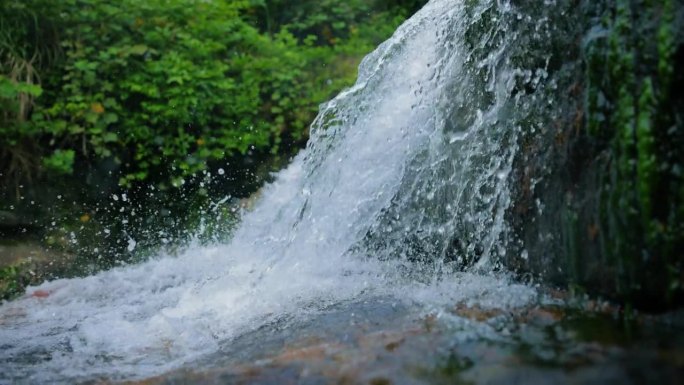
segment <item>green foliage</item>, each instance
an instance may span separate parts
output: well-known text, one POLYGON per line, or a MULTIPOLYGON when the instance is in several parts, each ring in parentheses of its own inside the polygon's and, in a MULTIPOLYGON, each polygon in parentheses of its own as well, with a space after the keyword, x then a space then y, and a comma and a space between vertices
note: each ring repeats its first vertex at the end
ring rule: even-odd
POLYGON ((7 266, 0 269, 0 300, 10 299, 20 294, 23 289, 21 281, 20 273, 18 268, 14 266, 7 266))
POLYGON ((296 59, 287 56, 286 38, 271 40, 262 36, 238 17, 238 11, 245 6, 239 2, 153 1, 146 2, 124 1, 112 5, 93 0, 82 6, 79 12, 64 13, 62 24, 74 26, 64 31, 61 43, 66 55, 63 65, 46 80, 48 91, 43 101, 45 107, 36 119, 47 135, 80 151, 84 157, 91 159, 113 158, 121 167, 119 183, 127 187, 138 181, 145 181, 152 175, 168 175, 159 183, 179 185, 181 179, 204 169, 207 161, 220 159, 238 153, 244 154, 251 148, 269 148, 290 127, 279 127, 264 118, 261 97, 284 82, 297 80, 290 70, 301 65, 296 59))
POLYGON ((284 0, 251 0, 252 5, 248 13, 255 25, 259 26, 261 30, 270 33, 284 28, 291 32, 299 40, 311 38, 321 45, 329 45, 344 44, 357 33, 377 42, 387 37, 394 29, 399 22, 419 9, 427 1, 423 0, 355 0, 342 1, 336 0, 307 0, 300 2, 294 7, 290 1, 284 0))
POLYGON ((235 220, 229 203, 254 191, 265 178, 257 179, 254 163, 270 159, 284 159, 308 139, 308 127, 322 102, 353 83, 360 59, 394 31, 397 25, 426 1, 385 0, 363 1, 306 1, 295 4, 280 0, 124 0, 112 2, 97 0, 0 0, 0 185, 1 209, 29 211, 33 216, 75 235, 62 242, 67 249, 99 259, 105 254, 102 266, 112 266, 125 258, 128 237, 139 239, 136 253, 182 235, 188 227, 204 227, 205 238, 226 237, 217 224, 235 220), (212 210, 216 225, 206 222, 205 210, 212 210), (227 196, 234 197, 219 208, 215 203, 227 196), (127 201, 112 201, 112 196, 129 196, 127 201), (225 168, 225 175, 217 177, 218 168, 225 168))
POLYGON ((69 149, 67 150, 57 150, 50 156, 43 159, 43 163, 46 168, 58 174, 73 174, 73 169, 75 153, 74 150, 69 149))
POLYGON ((3 110, 7 110, 16 111, 18 107, 17 105, 13 105, 12 102, 16 102, 16 100, 20 95, 25 94, 34 97, 40 96, 42 93, 42 88, 38 85, 27 83, 14 81, 1 74, 0 76, 0 99, 2 102, 7 104, 3 105, 3 110))
POLYGON ((672 294, 681 289, 683 260, 681 251, 684 246, 684 217, 679 209, 684 202, 681 192, 684 185, 684 176, 681 171, 684 166, 684 135, 681 88, 684 83, 684 78, 674 70, 684 43, 676 25, 676 0, 651 3, 638 3, 622 0, 607 8, 602 20, 603 31, 590 40, 585 48, 587 77, 587 126, 590 134, 610 148, 610 161, 604 171, 602 199, 602 230, 606 244, 604 253, 610 256, 618 268, 618 293, 629 301, 640 297, 659 297, 653 303, 667 302, 672 294))
POLYGON ((26 110, 33 99, 40 96, 43 91, 39 85, 20 81, 12 79, 7 76, 0 74, 0 108, 3 113, 0 117, 0 143, 7 145, 15 144, 17 140, 21 135, 30 134, 36 128, 26 121, 26 110))
POLYGON ((0 78, 0 95, 3 111, 16 110, 15 102, 25 95, 31 98, 32 113, 23 112, 27 124, 20 127, 3 124, 4 136, 14 144, 31 135, 34 142, 49 143, 43 166, 65 173, 70 167, 63 154, 77 153, 77 160, 92 164, 105 159, 113 160, 118 166, 120 186, 129 187, 141 182, 158 184, 162 189, 183 184, 186 178, 206 169, 209 163, 255 152, 277 153, 281 146, 306 140, 308 126, 321 102, 352 81, 357 63, 361 56, 389 34, 399 22, 398 12, 376 14, 369 20, 370 3, 364 1, 342 2, 333 1, 307 2, 297 7, 277 1, 242 1, 154 0, 143 2, 128 0, 112 3, 90 0, 68 0, 47 6, 44 0, 5 3, 7 9, 26 15, 22 24, 3 17, 3 24, 9 29, 5 59, 26 57, 33 37, 40 35, 41 22, 58 29, 53 40, 60 59, 41 73, 42 86, 0 78), (249 22, 259 22, 258 13, 269 9, 270 31, 265 35, 249 22), (373 21, 372 25, 359 26, 360 21, 373 21))

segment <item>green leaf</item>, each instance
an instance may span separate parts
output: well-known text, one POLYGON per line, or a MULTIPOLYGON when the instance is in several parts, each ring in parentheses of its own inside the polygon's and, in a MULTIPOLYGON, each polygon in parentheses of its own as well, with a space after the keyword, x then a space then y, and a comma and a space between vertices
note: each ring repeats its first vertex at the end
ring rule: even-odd
POLYGON ((129 52, 134 55, 141 55, 145 54, 148 50, 148 48, 146 45, 142 44, 132 46, 129 50, 129 52))
POLYGON ((118 138, 117 134, 112 132, 109 132, 105 134, 103 138, 104 142, 114 142, 118 140, 118 138))
POLYGON ((59 150, 55 151, 52 155, 48 157, 43 159, 43 165, 49 170, 54 172, 58 174, 72 174, 73 170, 75 154, 74 150, 69 149, 65 150, 59 150))

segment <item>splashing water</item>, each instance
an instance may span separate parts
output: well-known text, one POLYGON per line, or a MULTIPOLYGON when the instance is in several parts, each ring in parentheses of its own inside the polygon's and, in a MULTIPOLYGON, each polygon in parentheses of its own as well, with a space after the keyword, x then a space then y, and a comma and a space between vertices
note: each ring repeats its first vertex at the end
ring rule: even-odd
POLYGON ((261 200, 245 218, 229 244, 210 247, 191 247, 179 257, 160 257, 137 266, 119 268, 86 278, 49 282, 35 289, 50 295, 42 299, 28 296, 0 307, 0 382, 19 380, 66 382, 104 377, 112 379, 140 378, 173 369, 216 351, 232 339, 263 326, 287 319, 305 319, 335 304, 383 295, 417 305, 438 306, 466 300, 478 301, 484 306, 519 306, 532 300, 535 291, 492 273, 507 244, 506 210, 511 204, 509 184, 522 119, 530 112, 534 96, 515 91, 523 83, 540 87, 548 81, 545 68, 525 69, 510 54, 522 35, 510 29, 513 23, 528 23, 539 32, 544 21, 528 20, 506 1, 434 0, 398 29, 394 36, 362 61, 356 85, 322 107, 322 111, 312 126, 310 145, 264 191, 261 200), (474 265, 479 273, 453 272, 474 265))

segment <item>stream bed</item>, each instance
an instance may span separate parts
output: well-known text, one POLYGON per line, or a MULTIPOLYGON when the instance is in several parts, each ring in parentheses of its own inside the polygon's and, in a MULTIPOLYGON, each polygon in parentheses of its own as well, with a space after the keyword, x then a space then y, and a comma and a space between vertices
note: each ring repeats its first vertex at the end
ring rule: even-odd
POLYGON ((683 325, 681 314, 654 316, 635 315, 628 317, 618 308, 608 303, 589 300, 570 300, 567 292, 545 292, 536 300, 522 307, 507 309, 482 307, 465 302, 429 310, 421 306, 403 304, 390 298, 373 298, 339 305, 314 318, 301 322, 285 319, 262 327, 226 344, 222 351, 202 360, 201 364, 132 383, 137 384, 177 384, 186 383, 209 384, 425 384, 636 384, 644 383, 679 384, 684 375, 683 325))

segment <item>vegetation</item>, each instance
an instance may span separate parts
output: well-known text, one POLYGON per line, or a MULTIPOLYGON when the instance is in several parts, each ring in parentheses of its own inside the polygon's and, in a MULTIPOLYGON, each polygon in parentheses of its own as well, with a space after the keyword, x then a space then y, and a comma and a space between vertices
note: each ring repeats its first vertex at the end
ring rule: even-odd
POLYGON ((243 197, 254 191, 267 174, 307 140, 309 126, 320 104, 354 81, 359 60, 394 31, 398 24, 425 2, 404 0, 304 1, 295 6, 285 0, 149 0, 145 1, 63 0, 0 0, 0 212, 19 213, 52 247, 75 248, 102 267, 131 259, 130 240, 143 238, 150 248, 177 237, 189 227, 197 227, 211 207, 212 218, 224 221, 233 216, 227 197, 243 197), (255 163, 270 165, 257 170, 255 163))
MULTIPOLYGON (((684 151, 684 72, 678 70, 684 62, 684 3, 680 0, 650 1, 581 1, 567 36, 573 38, 563 46, 563 66, 569 69, 553 98, 559 118, 553 121, 553 145, 547 153, 540 145, 524 151, 529 155, 522 167, 550 164, 553 174, 531 173, 532 177, 542 180, 537 188, 523 207, 518 223, 524 234, 530 258, 519 263, 522 272, 536 274, 548 282, 569 286, 576 292, 603 296, 621 302, 625 307, 661 311, 684 305, 684 210, 684 151), (528 209, 537 197, 544 205, 542 214, 528 209), (549 234, 548 239, 542 241, 540 234, 549 234)), ((544 145, 550 142, 533 137, 529 142, 544 145)), ((521 185, 525 186, 526 170, 521 185)))
POLYGON ((684 98, 681 92, 684 76, 676 70, 677 63, 681 63, 684 44, 680 21, 678 26, 676 0, 667 1, 637 5, 627 1, 619 1, 604 14, 600 24, 608 33, 587 45, 587 128, 589 133, 606 147, 608 163, 602 169, 600 222, 602 252, 617 269, 616 289, 621 297, 651 306, 672 303, 684 288, 682 251, 684 247, 684 182, 682 150, 684 146, 684 98))

